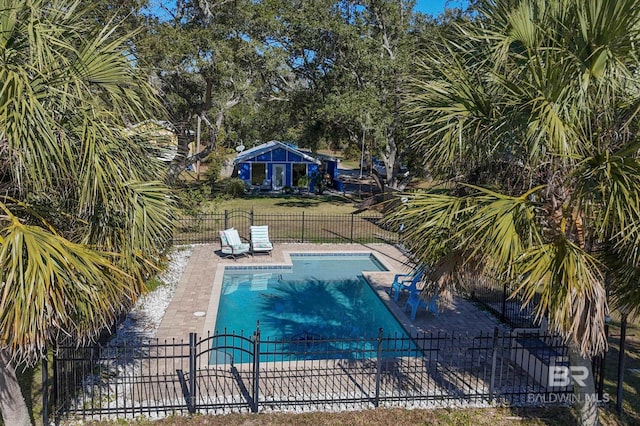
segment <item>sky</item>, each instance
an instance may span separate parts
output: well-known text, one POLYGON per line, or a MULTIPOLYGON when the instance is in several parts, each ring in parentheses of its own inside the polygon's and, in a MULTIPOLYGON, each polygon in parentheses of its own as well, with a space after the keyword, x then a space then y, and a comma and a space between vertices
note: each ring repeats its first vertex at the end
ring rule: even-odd
MULTIPOLYGON (((465 8, 468 4, 468 0, 417 0, 416 3, 415 10, 436 17, 444 10, 445 6, 452 8, 455 7, 465 8)), ((149 10, 156 15, 162 15, 163 13, 157 5, 161 1, 155 0, 150 2, 149 10)))
POLYGON ((417 0, 415 10, 419 11, 423 13, 432 15, 436 16, 443 11, 446 5, 450 8, 457 7, 464 8, 468 4, 468 0, 417 0))

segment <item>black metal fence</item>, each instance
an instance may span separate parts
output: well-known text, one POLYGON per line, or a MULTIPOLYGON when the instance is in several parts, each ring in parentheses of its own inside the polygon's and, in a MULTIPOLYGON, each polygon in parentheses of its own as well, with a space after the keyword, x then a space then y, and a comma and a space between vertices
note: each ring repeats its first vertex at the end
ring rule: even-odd
POLYGON ((382 222, 382 215, 367 213, 367 215, 349 214, 324 215, 301 212, 287 214, 279 213, 262 213, 253 211, 237 210, 226 210, 218 213, 209 213, 183 217, 178 220, 173 239, 173 244, 191 244, 214 243, 219 242, 218 231, 233 227, 237 229, 241 237, 248 240, 249 236, 249 225, 268 225, 270 238, 272 242, 325 243, 340 243, 351 242, 368 243, 384 241, 389 242, 398 242, 398 237, 397 233, 385 228, 382 222))
MULTIPOLYGON (((467 286, 473 299, 480 303, 489 310, 502 321, 514 328, 533 328, 541 326, 535 320, 535 316, 534 307, 540 303, 539 297, 534 297, 530 303, 525 305, 522 299, 516 295, 512 297, 514 287, 512 283, 502 282, 484 277, 473 277, 468 279, 467 286)), ((602 400, 604 389, 604 370, 606 358, 606 354, 595 356, 592 361, 592 372, 598 396, 598 400, 602 400)))
POLYGON ((511 297, 515 289, 512 283, 490 279, 485 277, 470 277, 466 285, 473 299, 479 302, 491 311, 504 322, 515 328, 529 328, 536 327, 534 308, 540 301, 536 298, 526 306, 521 299, 517 296, 511 297))
POLYGON ((250 335, 226 333, 200 338, 191 333, 188 341, 149 341, 132 344, 109 344, 87 348, 59 347, 54 356, 52 394, 53 415, 58 419, 132 418, 137 416, 160 417, 172 414, 250 412, 278 410, 358 409, 381 406, 432 407, 465 404, 486 405, 490 404, 529 405, 565 403, 572 390, 569 384, 552 380, 552 369, 568 368, 567 348, 554 335, 499 332, 470 336, 464 335, 424 334, 413 337, 379 335, 369 338, 326 339, 312 335, 300 335, 285 339, 261 339, 259 329, 250 335))

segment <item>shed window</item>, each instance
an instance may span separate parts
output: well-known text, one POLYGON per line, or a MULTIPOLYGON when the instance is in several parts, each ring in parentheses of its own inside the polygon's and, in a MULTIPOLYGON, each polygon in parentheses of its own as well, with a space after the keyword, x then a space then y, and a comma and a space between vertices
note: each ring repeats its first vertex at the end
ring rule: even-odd
POLYGON ((266 178, 266 163, 252 163, 251 185, 261 185, 266 178))
POLYGON ((303 163, 294 163, 292 169, 292 184, 296 186, 298 185, 298 182, 299 178, 307 175, 307 165, 303 163))

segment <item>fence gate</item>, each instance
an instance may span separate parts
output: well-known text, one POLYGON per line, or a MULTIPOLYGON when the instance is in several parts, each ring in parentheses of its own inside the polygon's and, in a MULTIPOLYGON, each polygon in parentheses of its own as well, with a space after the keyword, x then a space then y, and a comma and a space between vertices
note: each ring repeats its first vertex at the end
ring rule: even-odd
POLYGON ((224 210, 224 229, 235 228, 238 232, 241 237, 242 238, 248 241, 250 238, 249 232, 250 226, 254 225, 254 214, 253 210, 249 211, 239 210, 224 210))
POLYGON ((197 342, 195 333, 190 334, 193 343, 190 353, 189 374, 183 381, 184 394, 190 413, 203 412, 245 411, 258 412, 258 393, 259 331, 254 332, 252 336, 239 335, 234 333, 230 334, 225 333, 207 337, 197 342))

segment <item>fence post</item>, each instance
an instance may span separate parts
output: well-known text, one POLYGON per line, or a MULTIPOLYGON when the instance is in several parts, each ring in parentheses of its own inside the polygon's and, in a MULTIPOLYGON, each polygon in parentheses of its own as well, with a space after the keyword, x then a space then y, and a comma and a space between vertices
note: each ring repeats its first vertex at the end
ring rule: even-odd
POLYGON ((304 239, 305 221, 305 216, 304 211, 302 211, 302 215, 301 230, 301 243, 304 243, 304 239))
MULTIPOLYGON (((602 400, 604 396, 604 380, 605 370, 607 351, 604 351, 599 358, 599 364, 598 372, 599 374, 597 387, 598 399, 602 400)), ((605 337, 608 342, 609 335, 609 326, 608 322, 605 326, 605 337)))
POLYGON ((383 332, 383 328, 379 328, 379 331, 377 341, 377 349, 376 372, 376 378, 375 393, 374 406, 377 407, 379 406, 379 400, 380 392, 382 361, 381 363, 382 356, 381 349, 383 338, 382 339, 383 332))
POLYGON ((227 209, 225 209, 224 212, 224 229, 229 229, 228 222, 229 217, 229 213, 227 209))
POLYGON ((45 426, 49 424, 48 403, 49 403, 48 398, 49 387, 48 380, 48 354, 46 348, 44 351, 44 356, 42 362, 42 402, 43 406, 42 409, 42 413, 43 425, 45 426))
POLYGON ((53 387, 51 395, 51 399, 53 400, 53 415, 57 425, 58 417, 57 409, 58 401, 58 363, 57 358, 60 353, 60 347, 56 341, 54 352, 52 358, 52 371, 53 369, 52 375, 53 387))
POLYGON ((507 289, 507 281, 505 281, 503 286, 503 290, 502 309, 502 321, 505 322, 506 322, 507 319, 506 314, 506 309, 507 289))
POLYGON ((498 336, 499 331, 497 327, 495 327, 493 336, 492 345, 492 362, 490 382, 489 393, 489 403, 493 402, 494 396, 495 382, 497 363, 498 336))
POLYGON ((627 314, 623 313, 621 317, 619 349, 618 364, 617 391, 616 406, 616 410, 618 414, 622 413, 623 392, 624 380, 624 376, 625 346, 626 335, 627 321, 627 314))
POLYGON ((251 409, 253 413, 257 413, 259 408, 259 389, 260 367, 260 336, 259 321, 257 321, 256 331, 254 332, 253 339, 254 346, 253 355, 254 356, 253 363, 254 374, 253 381, 253 405, 251 409))
POLYGON ((189 364, 190 398, 188 408, 189 412, 193 415, 196 411, 196 401, 197 397, 196 390, 196 376, 197 372, 196 365, 196 343, 197 333, 189 333, 189 364))
POLYGON ((253 226, 254 224, 254 211, 253 206, 250 212, 250 226, 253 226))
POLYGON ((351 224, 350 237, 350 241, 352 244, 354 240, 353 236, 354 232, 354 220, 355 216, 352 212, 351 217, 351 224))

